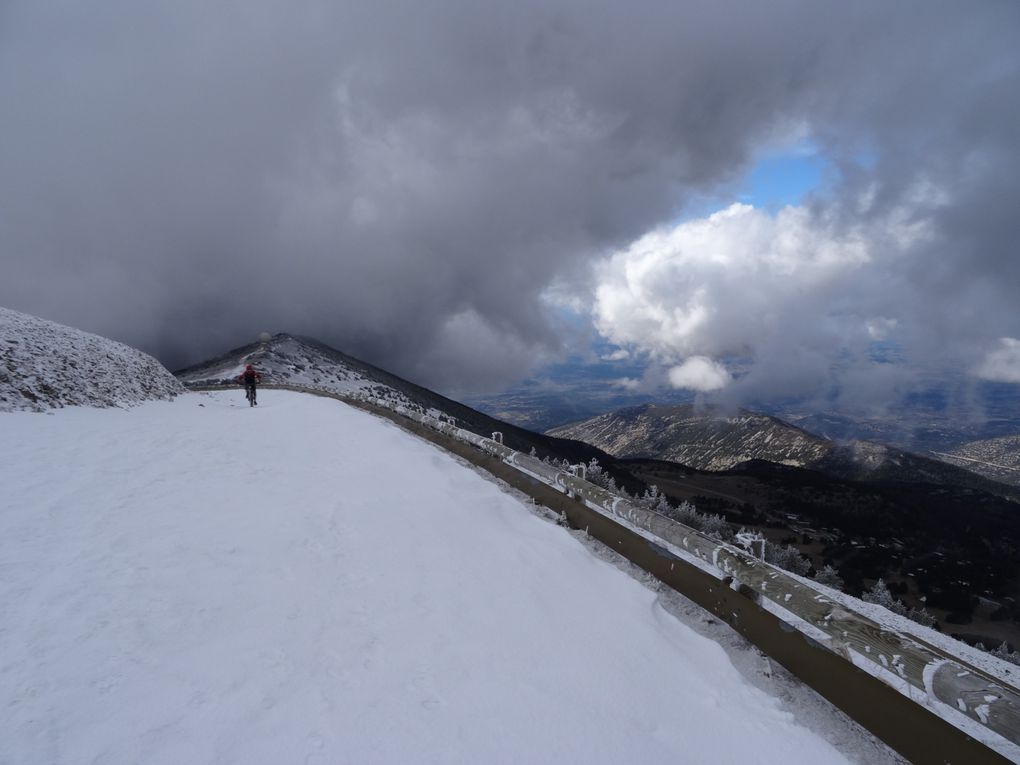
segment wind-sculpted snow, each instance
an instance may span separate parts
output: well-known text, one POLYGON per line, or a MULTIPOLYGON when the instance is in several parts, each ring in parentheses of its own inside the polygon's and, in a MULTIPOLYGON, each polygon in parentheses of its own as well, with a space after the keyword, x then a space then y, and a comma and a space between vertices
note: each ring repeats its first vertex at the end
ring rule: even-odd
POLYGON ((172 398, 183 392, 182 386, 156 359, 126 345, 92 334, 5 308, 0 308, 0 411, 40 411, 72 405, 103 407, 134 405, 148 400, 172 398))

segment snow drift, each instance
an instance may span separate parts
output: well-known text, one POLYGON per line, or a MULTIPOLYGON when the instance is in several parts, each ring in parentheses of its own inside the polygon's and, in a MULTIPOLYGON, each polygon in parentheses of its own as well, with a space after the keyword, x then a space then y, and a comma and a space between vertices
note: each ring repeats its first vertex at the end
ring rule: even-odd
POLYGON ((0 411, 39 411, 73 405, 104 407, 131 405, 154 399, 169 399, 183 392, 182 386, 157 360, 146 354, 115 341, 5 308, 0 308, 0 411))

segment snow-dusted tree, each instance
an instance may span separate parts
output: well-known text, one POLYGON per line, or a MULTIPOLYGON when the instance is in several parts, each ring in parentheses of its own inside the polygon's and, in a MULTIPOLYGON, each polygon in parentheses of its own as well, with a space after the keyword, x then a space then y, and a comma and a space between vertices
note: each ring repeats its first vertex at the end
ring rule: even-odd
POLYGON ((657 486, 653 485, 650 488, 646 489, 644 493, 638 500, 643 507, 650 510, 656 504, 660 494, 657 486))
POLYGON ((935 628, 938 623, 934 616, 929 613, 924 607, 919 608, 911 608, 907 611, 906 616, 913 621, 927 627, 935 628))
POLYGON ((703 517, 690 503, 685 501, 675 508, 671 508, 667 516, 678 522, 693 528, 698 529, 702 528, 702 521, 703 517))
POLYGON ((661 495, 653 510, 658 513, 669 517, 672 510, 672 506, 665 495, 661 495))
POLYGON ((765 547, 765 558, 767 562, 789 571, 802 575, 806 575, 811 567, 810 561, 801 555, 798 549, 791 545, 781 546, 769 543, 765 547))
POLYGON ((611 492, 618 493, 618 488, 615 480, 599 463, 597 458, 593 457, 586 467, 586 480, 611 492))
POLYGON ((702 516, 702 520, 701 531, 707 535, 721 541, 726 541, 732 537, 733 533, 729 525, 721 515, 708 514, 702 516))
POLYGON ((906 609, 904 605, 894 597, 883 579, 879 578, 872 588, 862 594, 862 601, 881 606, 894 613, 902 615, 906 615, 906 609))
POLYGON ((866 602, 882 606, 893 613, 903 616, 922 625, 933 628, 937 626, 937 620, 924 608, 909 608, 901 601, 895 598, 884 581, 881 577, 871 589, 862 594, 861 599, 866 602))
POLYGON ((844 583, 837 570, 831 564, 825 564, 820 571, 816 571, 815 580, 818 582, 837 590, 842 590, 844 583))
POLYGON ((547 457, 542 460, 543 462, 558 470, 565 472, 570 472, 571 464, 567 459, 558 459, 547 457))
POLYGON ((657 486, 652 485, 639 500, 642 506, 651 511, 664 515, 668 517, 672 517, 672 508, 666 496, 660 492, 657 486))

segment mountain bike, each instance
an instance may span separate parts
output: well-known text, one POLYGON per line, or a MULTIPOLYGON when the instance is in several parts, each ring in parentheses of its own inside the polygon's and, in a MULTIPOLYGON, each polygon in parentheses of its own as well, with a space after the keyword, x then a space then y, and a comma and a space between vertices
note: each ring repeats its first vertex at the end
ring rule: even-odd
POLYGON ((254 406, 257 405, 256 396, 256 389, 254 385, 246 386, 246 398, 248 401, 250 406, 254 406))

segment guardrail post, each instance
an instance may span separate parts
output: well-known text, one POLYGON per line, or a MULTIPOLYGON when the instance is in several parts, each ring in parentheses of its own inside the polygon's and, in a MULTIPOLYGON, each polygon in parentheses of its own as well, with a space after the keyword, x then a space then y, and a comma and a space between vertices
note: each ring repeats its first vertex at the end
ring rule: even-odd
POLYGON ((765 547, 766 541, 760 532, 749 532, 743 531, 735 534, 735 540, 739 546, 746 550, 760 560, 764 560, 765 556, 765 547))

